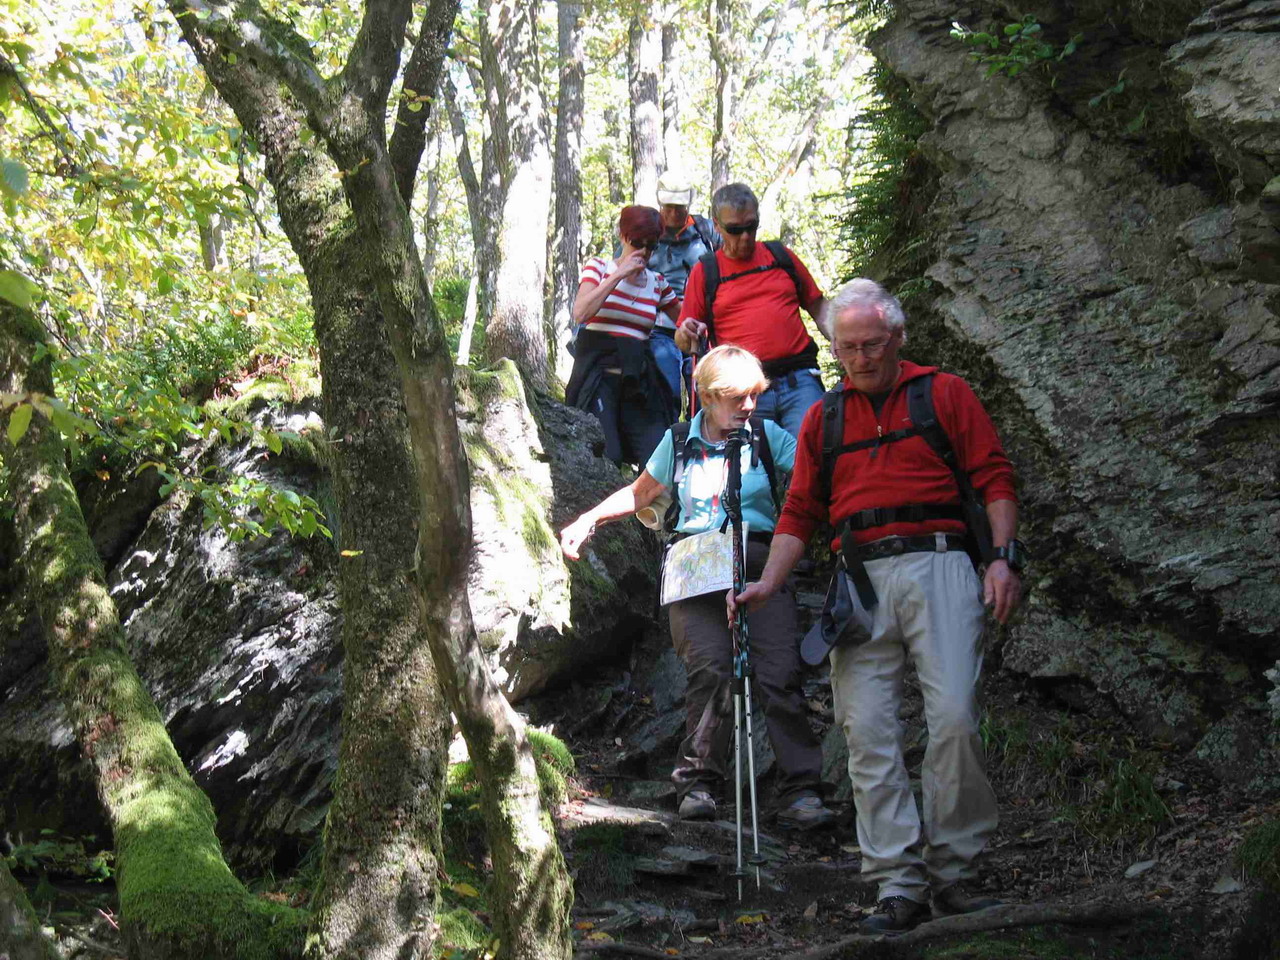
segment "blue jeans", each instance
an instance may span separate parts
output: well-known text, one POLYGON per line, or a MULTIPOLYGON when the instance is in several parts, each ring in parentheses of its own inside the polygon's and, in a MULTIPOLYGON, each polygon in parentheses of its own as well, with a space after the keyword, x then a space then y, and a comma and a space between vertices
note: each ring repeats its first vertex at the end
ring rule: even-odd
POLYGON ((649 339, 650 350, 673 396, 673 405, 676 410, 681 409, 681 385, 684 356, 673 338, 654 332, 649 339))
POLYGON ((771 385, 758 399, 756 409, 757 415, 774 421, 794 436, 798 436, 805 414, 813 404, 821 400, 824 390, 817 369, 800 369, 771 379, 771 385))

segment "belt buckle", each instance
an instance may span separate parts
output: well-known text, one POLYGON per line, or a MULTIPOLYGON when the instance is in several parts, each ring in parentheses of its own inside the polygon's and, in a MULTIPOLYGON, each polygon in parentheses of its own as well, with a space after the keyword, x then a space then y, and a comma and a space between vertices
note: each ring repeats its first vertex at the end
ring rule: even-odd
POLYGON ((942 532, 935 532, 935 552, 944 553, 948 551, 947 535, 942 532))
POLYGON ((906 539, 899 537, 893 539, 887 546, 888 552, 892 555, 900 555, 904 553, 906 548, 906 539))

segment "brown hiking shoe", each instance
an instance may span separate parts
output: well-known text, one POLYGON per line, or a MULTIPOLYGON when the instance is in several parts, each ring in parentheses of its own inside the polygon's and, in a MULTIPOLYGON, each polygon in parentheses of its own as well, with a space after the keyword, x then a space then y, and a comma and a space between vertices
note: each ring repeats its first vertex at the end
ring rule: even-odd
POLYGON ((704 790, 693 789, 680 802, 678 814, 681 820, 711 820, 715 818, 716 810, 716 804, 710 793, 704 790))
POLYGON ((790 829, 804 831, 828 827, 836 821, 836 814, 824 805, 819 796, 807 795, 796 799, 790 805, 779 811, 776 818, 779 826, 790 829))
POLYGON ((994 897, 977 895, 968 890, 964 882, 958 882, 949 885, 933 893, 931 900, 932 916, 936 918, 972 913, 1003 905, 1004 901, 994 897))
POLYGON ((861 922, 858 929, 861 934, 891 934, 905 932, 928 918, 928 904, 915 901, 899 896, 891 896, 879 900, 875 914, 861 922))

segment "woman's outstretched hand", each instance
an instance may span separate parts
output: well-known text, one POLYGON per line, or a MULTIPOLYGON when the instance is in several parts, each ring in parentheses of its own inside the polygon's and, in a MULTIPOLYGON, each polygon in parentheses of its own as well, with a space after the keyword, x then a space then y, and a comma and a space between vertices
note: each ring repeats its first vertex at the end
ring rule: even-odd
POLYGON ((580 517, 561 530, 560 539, 563 553, 569 559, 575 561, 579 559, 581 547, 594 531, 595 524, 584 517, 580 517))

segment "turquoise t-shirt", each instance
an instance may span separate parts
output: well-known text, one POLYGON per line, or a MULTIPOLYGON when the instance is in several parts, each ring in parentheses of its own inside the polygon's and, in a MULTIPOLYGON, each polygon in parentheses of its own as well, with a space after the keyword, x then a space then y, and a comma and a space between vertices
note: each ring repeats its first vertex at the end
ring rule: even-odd
MULTIPOLYGON (((726 442, 710 443, 702 439, 703 412, 699 412, 691 422, 688 441, 690 454, 678 491, 672 491, 675 459, 673 433, 668 430, 645 466, 645 470, 675 496, 680 496, 681 509, 677 532, 698 533, 720 528, 726 518, 721 498, 728 478, 728 466, 725 455, 726 442)), ((775 510, 763 461, 758 461, 753 468, 750 446, 744 443, 741 460, 743 517, 750 531, 773 531, 776 523, 775 510)), ((793 469, 797 441, 790 433, 770 420, 764 420, 763 425, 779 478, 793 469)))

